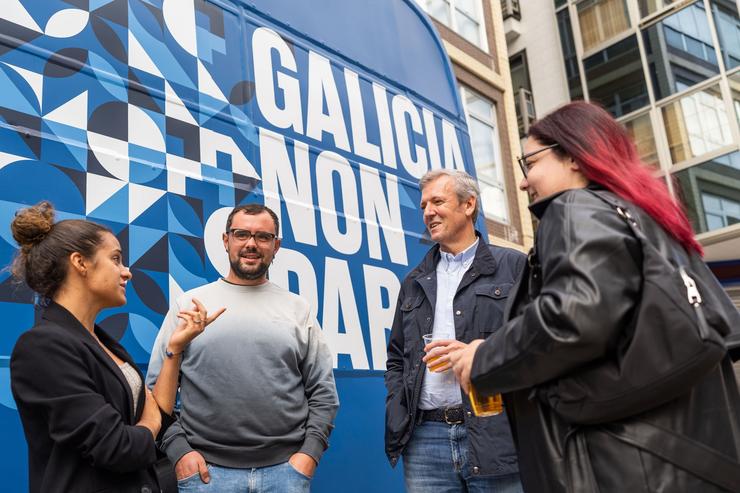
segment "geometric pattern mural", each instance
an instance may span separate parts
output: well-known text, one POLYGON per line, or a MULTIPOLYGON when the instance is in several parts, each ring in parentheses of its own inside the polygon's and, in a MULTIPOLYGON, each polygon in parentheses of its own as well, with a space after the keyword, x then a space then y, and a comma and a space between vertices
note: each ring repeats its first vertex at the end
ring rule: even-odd
MULTIPOLYGON (((243 57, 242 33, 236 16, 203 0, 59 0, 39 2, 4 0, 0 14, 0 222, 0 264, 7 265, 16 248, 7 226, 18 208, 47 198, 56 206, 59 218, 87 218, 110 226, 124 246, 133 276, 125 309, 110 312, 101 324, 120 337, 139 363, 145 363, 170 297, 218 276, 205 257, 203 242, 204 223, 213 211, 242 202, 260 181, 257 169, 242 150, 257 145, 256 132, 247 113, 251 98, 251 84, 229 59, 243 57)), ((33 316, 30 294, 12 282, 7 271, 0 273, 0 304, 16 304, 25 317, 12 325, 30 326, 33 316)), ((7 358, 17 335, 10 336, 0 351, 0 371, 7 373, 7 358)), ((7 391, 0 399, 0 405, 14 407, 7 391)))
MULTIPOLYGON (((418 209, 418 177, 430 166, 461 167, 472 162, 464 121, 449 63, 433 27, 412 0, 249 0, 0 0, 0 267, 8 265, 17 248, 8 227, 17 209, 47 199, 55 205, 58 219, 83 218, 105 224, 117 235, 134 278, 127 286, 127 305, 101 313, 97 321, 126 347, 138 364, 145 364, 171 298, 217 278, 228 266, 219 242, 227 210, 244 202, 267 202, 280 208, 283 246, 271 271, 276 281, 304 294, 314 308, 335 359, 337 387, 342 400, 330 457, 321 467, 335 478, 357 475, 359 469, 386 470, 373 484, 386 484, 391 474, 382 452, 383 375, 386 337, 401 279, 430 247, 418 209), (267 63, 252 63, 250 48, 257 32, 273 31, 282 43, 280 57, 292 58, 298 69, 275 64, 275 108, 288 108, 288 91, 280 87, 280 76, 295 83, 302 130, 274 123, 260 111, 254 72, 263 77, 267 63), (328 85, 312 87, 310 63, 317 63, 312 74, 328 85), (363 138, 365 151, 353 153, 363 138), (371 371, 361 379, 355 370, 371 371)), ((0 471, 11 477, 11 491, 22 491, 27 467, 22 430, 10 391, 9 356, 19 335, 34 324, 34 295, 0 268, 0 429, 0 471)), ((378 486, 385 491, 399 490, 398 469, 392 486, 378 486)))

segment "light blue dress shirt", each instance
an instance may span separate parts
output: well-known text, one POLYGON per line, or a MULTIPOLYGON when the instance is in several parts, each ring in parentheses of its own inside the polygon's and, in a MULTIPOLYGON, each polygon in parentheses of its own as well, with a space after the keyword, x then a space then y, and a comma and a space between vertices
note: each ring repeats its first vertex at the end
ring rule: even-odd
MULTIPOLYGON (((453 309, 453 300, 458 287, 465 273, 469 268, 474 259, 479 240, 476 238, 475 242, 458 255, 454 255, 440 251, 441 255, 436 270, 437 297, 435 307, 433 334, 435 338, 456 339, 453 309)), ((427 367, 421 391, 419 409, 427 410, 460 405, 462 401, 460 386, 451 370, 441 373, 430 372, 427 367)))

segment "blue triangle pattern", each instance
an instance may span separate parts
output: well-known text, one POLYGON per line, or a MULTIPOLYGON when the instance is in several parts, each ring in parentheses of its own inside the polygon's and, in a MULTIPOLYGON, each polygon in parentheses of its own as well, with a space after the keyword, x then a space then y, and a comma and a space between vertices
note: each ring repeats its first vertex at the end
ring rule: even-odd
POLYGON ((167 198, 167 194, 165 194, 140 215, 132 221, 132 225, 161 230, 167 230, 168 226, 168 217, 169 211, 167 198))
POLYGON ((129 229, 129 264, 133 265, 137 260, 163 237, 168 232, 141 226, 131 225, 129 229))
POLYGON ((126 224, 128 223, 128 184, 115 193, 102 204, 88 215, 90 218, 99 219, 104 219, 110 221, 118 222, 126 224))

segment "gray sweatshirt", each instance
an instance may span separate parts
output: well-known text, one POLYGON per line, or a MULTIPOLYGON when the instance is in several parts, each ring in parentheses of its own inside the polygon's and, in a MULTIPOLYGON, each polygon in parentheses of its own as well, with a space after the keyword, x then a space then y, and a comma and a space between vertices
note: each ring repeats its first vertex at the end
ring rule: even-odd
POLYGON ((181 309, 192 309, 192 298, 198 298, 211 313, 224 306, 228 309, 187 347, 182 358, 180 392, 181 412, 179 420, 166 431, 162 446, 173 464, 192 449, 200 452, 207 461, 226 467, 239 468, 261 467, 286 462, 294 452, 305 452, 318 462, 327 446, 338 404, 332 368, 332 356, 307 302, 302 298, 270 282, 259 286, 234 285, 222 279, 187 292, 174 303, 165 319, 154 344, 147 375, 147 386, 153 387, 165 356, 165 347, 179 320, 176 316, 181 309))

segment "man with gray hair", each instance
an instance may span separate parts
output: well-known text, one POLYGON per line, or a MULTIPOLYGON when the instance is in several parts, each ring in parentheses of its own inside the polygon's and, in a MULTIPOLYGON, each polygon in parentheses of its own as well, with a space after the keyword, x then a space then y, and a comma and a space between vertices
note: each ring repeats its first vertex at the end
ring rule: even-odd
POLYGON ((480 207, 479 189, 474 179, 464 171, 442 169, 429 172, 420 179, 422 218, 435 245, 416 268, 405 278, 399 294, 390 338, 385 379, 387 391, 385 444, 388 457, 393 467, 403 457, 406 490, 411 493, 432 492, 521 492, 516 453, 505 413, 488 417, 474 416, 468 395, 463 393, 449 365, 448 352, 464 347, 473 339, 485 339, 501 326, 507 296, 524 267, 525 255, 515 250, 488 245, 474 226, 480 207), (434 339, 434 365, 425 357, 423 337, 427 333, 434 339))

